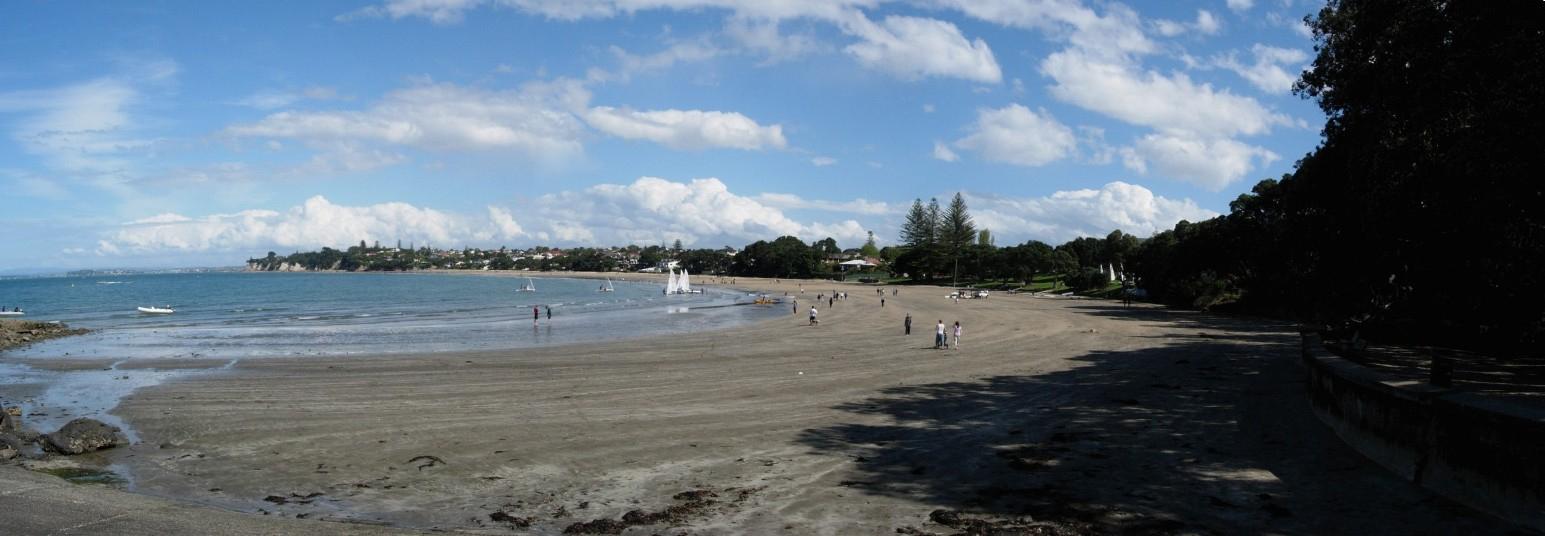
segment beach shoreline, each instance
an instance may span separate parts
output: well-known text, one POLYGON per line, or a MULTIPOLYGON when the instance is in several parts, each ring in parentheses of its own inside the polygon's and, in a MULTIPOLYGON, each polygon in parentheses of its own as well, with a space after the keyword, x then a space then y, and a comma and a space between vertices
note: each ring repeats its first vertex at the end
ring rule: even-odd
POLYGON ((693 334, 522 349, 336 358, 269 358, 240 361, 229 372, 185 376, 132 393, 114 411, 137 428, 143 441, 107 455, 133 472, 135 492, 259 515, 329 519, 471 533, 767 533, 822 534, 953 532, 959 516, 1004 524, 1027 516, 1065 531, 1324 532, 1313 510, 1335 503, 1357 504, 1371 535, 1437 527, 1488 533, 1497 527, 1472 514, 1435 508, 1412 514, 1406 505, 1431 498, 1351 455, 1309 413, 1292 381, 1296 344, 1292 327, 1094 300, 1057 300, 1021 295, 952 302, 943 287, 904 286, 882 306, 875 286, 839 282, 737 278, 737 288, 795 299, 784 315, 728 329, 693 334), (965 326, 961 350, 932 350, 933 325, 940 320, 965 326), (818 303, 821 324, 810 326, 805 313, 818 303), (849 300, 826 302, 830 290, 848 291, 849 300), (912 336, 902 335, 905 315, 914 317, 912 336))

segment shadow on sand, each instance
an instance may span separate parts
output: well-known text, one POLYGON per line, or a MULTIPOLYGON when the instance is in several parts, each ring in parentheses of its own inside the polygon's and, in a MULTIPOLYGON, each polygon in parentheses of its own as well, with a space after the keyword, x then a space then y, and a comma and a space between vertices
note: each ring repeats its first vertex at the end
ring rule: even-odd
MULTIPOLYGON (((798 441, 818 453, 849 456, 855 463, 839 485, 864 493, 916 501, 921 509, 945 508, 989 520, 1036 519, 1098 533, 1343 534, 1506 533, 1507 527, 1401 481, 1347 448, 1311 414, 1297 360, 1296 337, 1284 326, 1159 309, 1092 305, 1077 307, 1084 313, 1134 322, 1163 323, 1182 332, 1157 346, 1128 351, 1096 351, 1073 359, 1076 368, 1055 373, 887 388, 869 399, 835 407, 855 415, 854 422, 804 431, 798 441)), ((933 526, 901 530, 946 530, 933 526)))

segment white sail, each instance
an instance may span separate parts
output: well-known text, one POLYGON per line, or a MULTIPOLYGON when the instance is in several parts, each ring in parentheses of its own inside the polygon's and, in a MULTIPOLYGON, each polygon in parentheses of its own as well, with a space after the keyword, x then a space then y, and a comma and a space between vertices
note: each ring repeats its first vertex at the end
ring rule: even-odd
POLYGON ((689 277, 687 270, 683 268, 679 282, 679 286, 678 291, 682 293, 691 293, 692 291, 690 286, 689 277))
POLYGON ((669 268, 669 277, 664 292, 666 294, 673 294, 677 293, 679 286, 677 276, 673 268, 669 268))
POLYGON ((1109 280, 1113 282, 1117 280, 1113 264, 1108 266, 1109 274, 1109 280))

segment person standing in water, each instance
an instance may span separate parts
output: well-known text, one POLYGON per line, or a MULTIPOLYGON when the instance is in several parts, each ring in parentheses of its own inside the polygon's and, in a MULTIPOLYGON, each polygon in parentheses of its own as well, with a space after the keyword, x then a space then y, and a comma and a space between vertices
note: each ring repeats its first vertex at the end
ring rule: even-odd
POLYGON ((533 325, 535 325, 539 322, 540 314, 539 307, 535 305, 533 307, 533 325))
POLYGON ((546 316, 548 320, 551 320, 552 316, 552 309, 550 305, 544 307, 546 307, 546 316))

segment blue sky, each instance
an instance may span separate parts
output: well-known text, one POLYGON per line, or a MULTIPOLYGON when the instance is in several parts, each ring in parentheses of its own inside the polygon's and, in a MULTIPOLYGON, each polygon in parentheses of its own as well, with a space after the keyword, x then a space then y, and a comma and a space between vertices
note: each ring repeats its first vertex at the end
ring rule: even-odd
POLYGON ((788 233, 857 247, 869 230, 889 244, 911 199, 966 194, 980 226, 993 229, 1001 245, 1035 239, 1054 243, 1119 228, 1140 236, 1227 210, 1227 203, 1262 178, 1277 177, 1317 144, 1324 117, 1312 103, 1291 95, 1290 84, 1312 57, 1312 43, 1300 21, 1319 4, 1297 0, 1119 3, 1040 0, 389 0, 385 2, 10 2, 0 12, 0 272, 84 267, 230 265, 260 254, 397 239, 440 246, 618 245, 676 240, 698 247, 738 246, 788 233))

